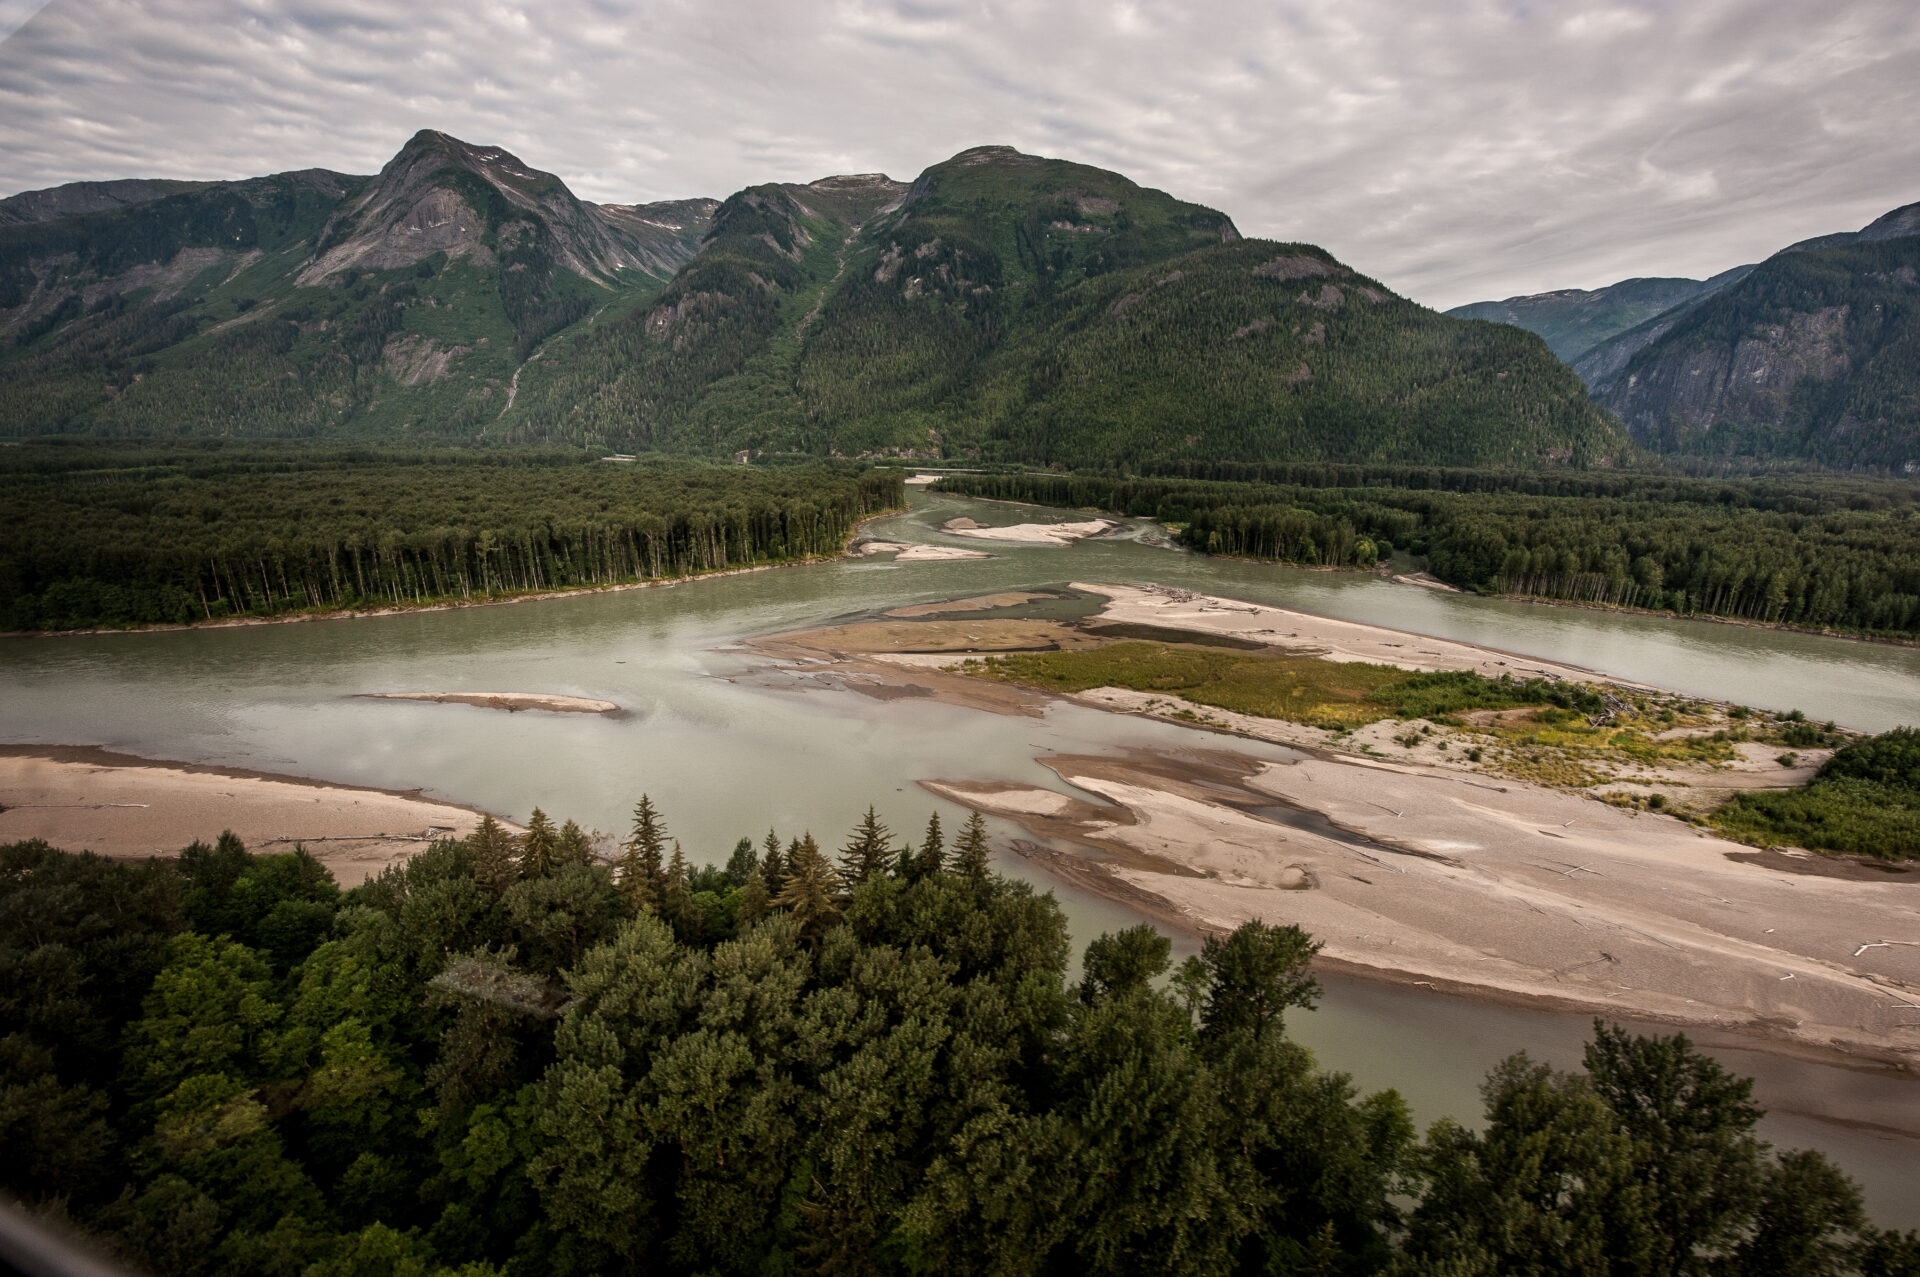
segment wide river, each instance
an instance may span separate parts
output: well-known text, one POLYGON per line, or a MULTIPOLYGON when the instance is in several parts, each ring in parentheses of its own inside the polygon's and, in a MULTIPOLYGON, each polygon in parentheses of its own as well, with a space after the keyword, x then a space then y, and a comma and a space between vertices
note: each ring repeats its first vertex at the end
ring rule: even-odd
MULTIPOLYGON (((1202 559, 1123 536, 1062 547, 991 544, 944 536, 937 527, 959 513, 996 525, 1059 513, 915 492, 909 513, 869 526, 875 538, 990 549, 992 559, 938 562, 838 561, 554 601, 344 621, 176 632, 0 640, 0 742, 99 746, 142 756, 238 766, 384 788, 411 788, 523 820, 534 805, 594 828, 624 832, 633 801, 649 792, 693 858, 722 859, 740 836, 809 829, 834 846, 871 802, 894 830, 917 832, 936 808, 949 828, 965 815, 916 788, 920 779, 1010 779, 1065 789, 1034 756, 1135 746, 1228 747, 1259 755, 1262 745, 1060 703, 1033 720, 913 700, 876 701, 820 675, 772 672, 737 649, 738 640, 900 605, 1078 580, 1171 585, 1493 646, 1697 695, 1807 714, 1872 731, 1920 720, 1920 650, 1722 625, 1504 602, 1401 585, 1376 577, 1202 559), (356 693, 409 690, 550 692, 605 699, 623 706, 620 715, 514 714, 464 706, 355 699, 356 693)), ((1332 979, 1320 1010, 1291 1018, 1291 1031, 1364 1088, 1398 1087, 1422 1124, 1445 1114, 1476 1120, 1484 1072, 1515 1049, 1573 1068, 1590 1025, 1580 1016, 1499 1006, 1365 981, 1332 979)), ((1863 1183, 1875 1219, 1905 1229, 1920 1225, 1920 1080, 1775 1056, 1703 1034, 1727 1065, 1756 1077, 1769 1140, 1824 1150, 1863 1183)), ((1082 895, 1007 854, 1000 868, 1056 890, 1078 942, 1136 920, 1118 906, 1082 895)))

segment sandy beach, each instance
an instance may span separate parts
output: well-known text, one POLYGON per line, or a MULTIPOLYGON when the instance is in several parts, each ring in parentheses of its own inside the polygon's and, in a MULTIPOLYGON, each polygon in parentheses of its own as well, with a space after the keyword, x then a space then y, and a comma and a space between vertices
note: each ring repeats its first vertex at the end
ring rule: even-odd
POLYGON ((39 838, 59 848, 121 858, 172 855, 196 840, 210 842, 230 829, 254 852, 289 850, 298 842, 328 867, 342 887, 353 887, 438 837, 463 837, 479 823, 481 813, 402 792, 336 785, 248 770, 152 760, 85 747, 0 746, 0 844, 39 838))
POLYGON ((964 517, 950 520, 940 528, 945 534, 981 540, 1015 543, 1065 545, 1104 533, 1119 525, 1117 520, 1101 519, 1075 522, 1035 523, 988 527, 964 517))

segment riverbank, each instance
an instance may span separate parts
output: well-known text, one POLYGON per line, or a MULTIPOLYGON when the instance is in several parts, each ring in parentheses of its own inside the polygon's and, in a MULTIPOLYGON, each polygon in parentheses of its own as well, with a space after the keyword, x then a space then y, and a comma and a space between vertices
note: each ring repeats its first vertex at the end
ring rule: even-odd
POLYGON ((194 841, 210 842, 229 829, 253 852, 285 851, 301 844, 332 872, 342 887, 354 887, 438 838, 463 838, 478 825, 483 814, 471 808, 422 798, 418 792, 339 785, 270 772, 142 758, 90 747, 0 746, 0 844, 39 838, 66 851, 88 850, 120 860, 174 855, 194 841))
POLYGON ((306 609, 267 616, 232 616, 180 624, 153 624, 114 628, 94 628, 78 630, 0 631, 0 637, 54 638, 91 635, 175 632, 321 621, 352 620, 546 601, 685 584, 783 568, 830 562, 847 556, 865 526, 874 521, 903 514, 907 507, 894 507, 857 520, 838 552, 772 562, 693 572, 680 576, 532 591, 498 592, 467 598, 435 598, 363 608, 306 609))

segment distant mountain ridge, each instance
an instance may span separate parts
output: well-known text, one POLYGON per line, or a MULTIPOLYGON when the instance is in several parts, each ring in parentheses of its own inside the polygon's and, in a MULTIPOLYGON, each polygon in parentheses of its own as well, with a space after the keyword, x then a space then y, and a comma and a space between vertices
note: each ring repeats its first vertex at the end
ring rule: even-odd
POLYGON ((84 184, 0 202, 0 419, 10 433, 225 434, 254 437, 481 438, 726 454, 748 449, 833 455, 964 456, 1076 465, 1130 465, 1171 458, 1376 460, 1530 466, 1619 460, 1630 446, 1538 339, 1514 329, 1452 320, 1409 302, 1312 246, 1243 239, 1228 216, 1092 167, 985 145, 929 167, 910 185, 876 173, 750 187, 726 199, 599 206, 507 152, 425 130, 371 177, 309 171, 227 184, 84 184))
POLYGON ((1451 317, 1512 324, 1540 335, 1559 359, 1575 367, 1583 356, 1607 341, 1673 308, 1723 288, 1752 268, 1745 265, 1706 280, 1678 278, 1633 278, 1595 290, 1570 289, 1464 305, 1445 311, 1451 317))

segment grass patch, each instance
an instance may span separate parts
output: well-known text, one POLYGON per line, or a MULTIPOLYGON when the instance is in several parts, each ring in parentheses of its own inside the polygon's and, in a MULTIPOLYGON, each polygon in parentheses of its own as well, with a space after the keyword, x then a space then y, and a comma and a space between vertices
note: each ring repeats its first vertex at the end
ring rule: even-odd
POLYGON ((1847 747, 1834 754, 1804 789, 1737 794, 1713 813, 1710 821, 1727 836, 1756 846, 1784 845, 1901 860, 1920 856, 1920 729, 1901 728, 1847 747))
POLYGON ((1074 693, 1104 686, 1177 695, 1190 702, 1254 716, 1293 721, 1336 730, 1393 718, 1431 717, 1468 710, 1548 703, 1555 690, 1544 684, 1488 679, 1476 674, 1412 674, 1392 666, 1353 662, 1335 662, 1271 651, 1242 651, 1192 644, 1124 641, 1092 649, 1072 652, 1019 653, 987 659, 966 669, 968 673, 1061 693, 1074 693))

